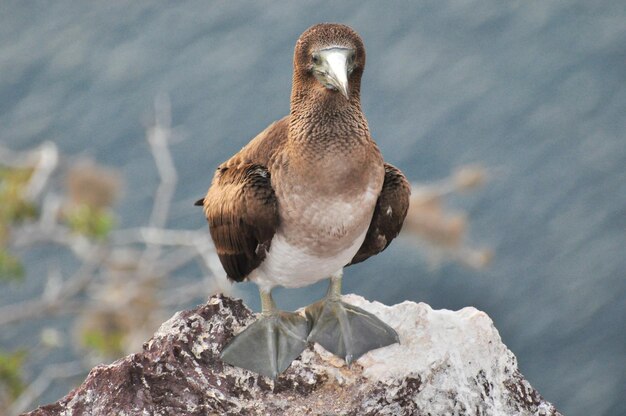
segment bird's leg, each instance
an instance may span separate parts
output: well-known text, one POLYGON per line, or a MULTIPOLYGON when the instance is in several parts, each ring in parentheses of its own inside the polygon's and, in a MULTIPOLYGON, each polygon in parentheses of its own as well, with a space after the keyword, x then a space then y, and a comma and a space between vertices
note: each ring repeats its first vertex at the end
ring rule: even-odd
POLYGON ((274 379, 288 367, 294 359, 298 357, 307 346, 308 323, 305 317, 298 314, 278 310, 271 296, 271 291, 259 290, 262 304, 262 312, 260 317, 243 331, 232 339, 222 352, 221 357, 223 361, 229 364, 249 370, 274 379))
POLYGON ((332 353, 343 358, 349 364, 357 359, 368 351, 390 345, 400 341, 396 331, 372 314, 360 308, 346 303, 341 300, 341 292, 342 270, 332 275, 327 294, 325 298, 309 306, 304 310, 312 328, 308 340, 312 342, 316 342, 332 353))

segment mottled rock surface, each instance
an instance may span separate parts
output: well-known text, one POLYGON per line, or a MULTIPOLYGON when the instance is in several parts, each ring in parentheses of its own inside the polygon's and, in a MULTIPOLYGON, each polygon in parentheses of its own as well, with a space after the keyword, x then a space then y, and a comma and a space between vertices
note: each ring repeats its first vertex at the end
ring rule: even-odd
POLYGON ((221 296, 211 297, 207 303, 191 310, 176 313, 145 344, 142 352, 128 356, 109 365, 96 366, 90 373, 84 383, 59 401, 36 409, 30 415, 342 415, 560 415, 553 405, 545 401, 518 371, 515 356, 506 348, 488 316, 472 307, 458 311, 432 310, 428 305, 406 302, 390 307, 348 294, 344 300, 373 312, 398 331, 402 343, 368 353, 350 367, 318 346, 310 347, 276 381, 221 363, 219 354, 226 342, 254 319, 253 313, 240 301, 221 296))

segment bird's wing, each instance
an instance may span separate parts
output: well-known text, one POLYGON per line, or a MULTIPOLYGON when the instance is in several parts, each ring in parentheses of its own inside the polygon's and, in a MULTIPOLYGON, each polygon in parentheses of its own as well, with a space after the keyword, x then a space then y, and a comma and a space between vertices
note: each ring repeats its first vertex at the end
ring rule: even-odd
POLYGON ((274 151, 287 137, 288 116, 269 126, 233 157, 218 167, 206 197, 195 203, 201 205, 207 218, 211 235, 221 262, 229 278, 236 281, 241 281, 264 260, 279 221, 277 200, 271 184, 271 176, 268 165, 274 151))
POLYGON ((215 175, 212 185, 203 201, 204 211, 209 224, 210 233, 214 242, 218 256, 229 278, 236 281, 241 281, 264 260, 279 222, 277 200, 271 185, 270 174, 266 167, 254 164, 246 163, 232 166, 220 166, 215 175))
POLYGON ((355 264, 363 261, 370 257, 383 251, 399 233, 401 229, 408 210, 410 193, 410 185, 401 171, 392 165, 385 163, 385 177, 381 193, 378 199, 371 222, 364 241, 362 245, 352 260, 349 265, 355 264))

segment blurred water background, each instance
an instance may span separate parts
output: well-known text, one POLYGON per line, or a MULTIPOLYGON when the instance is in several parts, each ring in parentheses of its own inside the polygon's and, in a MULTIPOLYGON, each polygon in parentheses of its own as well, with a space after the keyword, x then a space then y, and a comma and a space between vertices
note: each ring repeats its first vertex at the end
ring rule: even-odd
MULTIPOLYGON (((427 302, 435 308, 459 309, 470 304, 490 314, 505 343, 518 356, 520 369, 535 388, 567 415, 626 415, 626 278, 626 3, 619 1, 554 1, 292 2, 127 1, 83 2, 61 0, 53 2, 2 1, 0 14, 0 141, 11 149, 28 149, 50 139, 67 155, 89 155, 101 163, 118 168, 126 180, 125 195, 115 209, 123 227, 145 224, 159 179, 145 140, 144 122, 158 94, 170 95, 173 123, 181 140, 171 148, 180 178, 169 226, 190 229, 205 227, 205 219, 191 203, 205 194, 214 169, 267 125, 288 112, 294 41, 308 26, 321 21, 348 23, 362 35, 369 55, 362 88, 363 107, 374 136, 388 161, 400 167, 413 182, 439 180, 460 164, 479 163, 491 170, 491 180, 482 191, 453 199, 453 205, 469 213, 471 239, 494 249, 494 261, 487 269, 475 271, 450 262, 432 269, 409 242, 394 243, 384 254, 346 271, 345 290, 390 304, 408 300, 427 302)), ((31 296, 46 265, 36 251, 29 256, 27 281, 0 291, 0 305, 31 296)), ((279 291, 277 299, 281 306, 291 310, 318 299, 325 290, 325 283, 299 290, 279 291)), ((29 340, 33 325, 8 327, 0 336, 0 345, 9 349, 29 340)), ((41 398, 42 403, 54 401, 67 392, 69 385, 59 385, 41 398)), ((240 289, 247 303, 258 309, 255 287, 243 284, 240 289)), ((60 359, 69 352, 60 351, 50 359, 60 359)))

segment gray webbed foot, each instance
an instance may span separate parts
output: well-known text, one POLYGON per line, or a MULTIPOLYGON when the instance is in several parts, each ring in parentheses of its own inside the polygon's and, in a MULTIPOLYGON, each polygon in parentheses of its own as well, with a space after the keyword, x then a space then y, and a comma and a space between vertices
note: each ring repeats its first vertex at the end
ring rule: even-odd
POLYGON ((325 298, 307 307, 305 311, 308 320, 312 328, 308 340, 319 344, 332 353, 343 358, 349 364, 359 358, 368 351, 390 345, 399 342, 399 337, 395 330, 374 315, 360 308, 341 301, 342 269, 331 277, 328 293, 325 298))
POLYGON ((274 379, 281 373, 288 368, 292 361, 298 357, 307 346, 308 322, 304 317, 298 314, 279 311, 272 309, 264 311, 263 315, 232 339, 222 352, 221 357, 223 361, 234 366, 240 367, 274 379))
POLYGON ((346 303, 340 300, 326 298, 307 307, 305 311, 307 318, 312 324, 312 329, 309 335, 308 340, 319 344, 332 353, 343 358, 349 364, 359 358, 368 351, 400 342, 396 331, 372 314, 358 307, 346 303))

